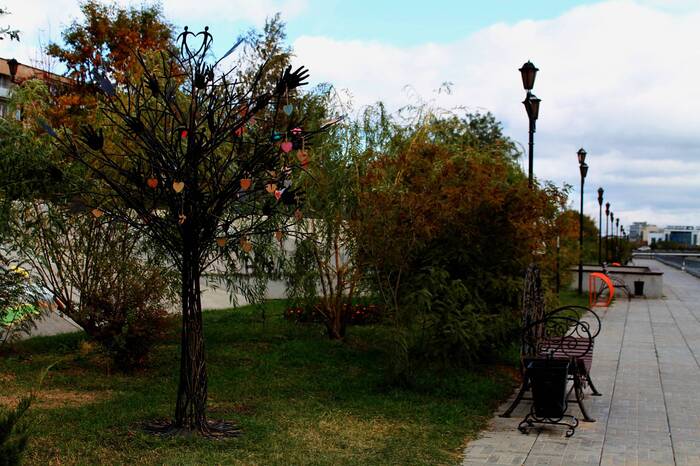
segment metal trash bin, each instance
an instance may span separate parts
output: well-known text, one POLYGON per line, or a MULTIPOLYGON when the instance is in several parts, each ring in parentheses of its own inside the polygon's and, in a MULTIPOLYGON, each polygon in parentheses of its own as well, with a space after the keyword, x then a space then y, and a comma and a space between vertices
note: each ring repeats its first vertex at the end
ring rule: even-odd
POLYGON ((539 418, 557 419, 563 417, 567 408, 566 393, 568 373, 570 363, 566 360, 544 359, 537 359, 529 362, 527 369, 531 381, 534 409, 535 415, 539 418))
POLYGON ((643 281, 634 281, 634 295, 637 296, 643 296, 644 294, 644 286, 645 282, 643 281))

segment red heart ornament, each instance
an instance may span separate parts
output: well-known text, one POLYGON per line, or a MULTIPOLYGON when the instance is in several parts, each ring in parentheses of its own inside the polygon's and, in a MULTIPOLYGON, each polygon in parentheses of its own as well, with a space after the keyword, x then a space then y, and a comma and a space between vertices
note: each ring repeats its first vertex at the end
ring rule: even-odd
POLYGON ((154 178, 148 178, 147 182, 147 186, 152 189, 155 189, 158 185, 158 179, 154 178))
POLYGON ((292 149, 293 147, 293 143, 289 141, 283 141, 280 146, 282 151, 285 153, 289 153, 292 149))
POLYGON ((244 191, 249 189, 252 184, 252 180, 249 178, 244 178, 240 180, 240 185, 241 187, 244 191))
POLYGON ((277 189, 274 193, 275 198, 279 201, 282 196, 282 191, 278 190, 277 189))

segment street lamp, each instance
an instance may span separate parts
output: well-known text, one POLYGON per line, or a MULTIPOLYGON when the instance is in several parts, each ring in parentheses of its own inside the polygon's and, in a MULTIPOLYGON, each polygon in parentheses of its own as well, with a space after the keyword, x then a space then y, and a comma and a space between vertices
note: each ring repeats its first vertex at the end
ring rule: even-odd
POLYGON ((599 187, 597 191, 598 192, 599 214, 599 234, 598 257, 598 263, 602 265, 601 252, 602 254, 602 207, 604 191, 603 187, 599 187))
POLYGON ((619 262, 620 260, 620 247, 619 226, 619 216, 615 219, 616 227, 615 233, 616 249, 616 261, 619 262))
POLYGON ((622 255, 623 247, 626 243, 626 237, 625 230, 624 226, 621 226, 621 235, 620 239, 621 243, 620 242, 621 257, 622 259, 622 255))
POLYGON ((583 272, 583 209, 584 187, 584 183, 588 170, 588 166, 585 162, 586 152, 582 147, 577 153, 581 179, 580 213, 579 238, 579 264, 578 287, 578 293, 582 294, 583 272))
POLYGON ((610 213, 610 203, 606 202, 605 206, 606 206, 605 212, 606 224, 606 232, 605 239, 606 237, 605 246, 605 262, 607 262, 609 257, 609 244, 608 221, 610 213))
POLYGON ((615 238, 614 231, 614 215, 612 211, 610 213, 610 228, 611 232, 610 232, 612 237, 611 240, 611 248, 610 246, 611 252, 610 250, 611 256, 611 262, 615 262, 615 249, 614 236, 615 238))
POLYGON ((533 185, 533 170, 534 148, 534 135, 539 112, 539 107, 541 100, 532 93, 536 76, 539 69, 534 66, 529 60, 519 69, 523 84, 524 89, 527 91, 525 99, 522 103, 525 107, 529 121, 529 140, 528 163, 528 185, 531 189, 533 185))

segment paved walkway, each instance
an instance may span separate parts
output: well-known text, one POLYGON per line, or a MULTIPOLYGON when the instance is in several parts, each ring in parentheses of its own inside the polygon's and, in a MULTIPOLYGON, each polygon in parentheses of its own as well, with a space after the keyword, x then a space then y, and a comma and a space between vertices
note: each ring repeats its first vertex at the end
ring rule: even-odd
MULTIPOLYGON (((573 466, 606 465, 700 465, 700 279, 653 261, 637 260, 638 265, 649 265, 664 272, 664 298, 652 300, 634 299, 630 302, 619 298, 612 307, 599 313, 603 321, 602 331, 596 341, 592 371, 592 378, 603 397, 586 397, 589 414, 598 421, 591 423, 581 422, 574 436, 568 439, 564 437, 564 428, 556 426, 531 429, 529 436, 519 433, 516 426, 529 410, 529 402, 523 401, 509 419, 495 417, 486 432, 466 447, 463 465, 569 465, 573 466)), ((580 418, 578 407, 570 404, 569 412, 580 418)), ((504 412, 508 402, 497 411, 504 412)))

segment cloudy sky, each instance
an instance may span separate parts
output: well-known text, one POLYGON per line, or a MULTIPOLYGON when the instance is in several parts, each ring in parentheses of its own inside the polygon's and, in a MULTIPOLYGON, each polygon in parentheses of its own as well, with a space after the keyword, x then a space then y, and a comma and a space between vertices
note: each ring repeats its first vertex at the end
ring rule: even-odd
MULTIPOLYGON (((330 82, 352 94, 356 108, 382 99, 395 109, 417 96, 444 107, 464 106, 471 110, 490 110, 503 122, 506 133, 525 146, 527 142, 527 119, 521 102, 524 94, 517 69, 529 58, 540 68, 534 92, 542 101, 535 142, 535 173, 538 178, 574 185, 573 204, 578 205, 579 176, 575 153, 580 146, 588 151, 589 174, 586 181, 585 210, 597 216, 596 188, 602 186, 615 214, 625 225, 637 220, 660 224, 700 224, 700 60, 700 0, 489 0, 433 0, 429 2, 398 0, 203 0, 162 0, 165 15, 176 25, 197 28, 210 25, 220 54, 247 28, 263 24, 265 17, 279 11, 287 23, 289 40, 295 51, 297 62, 310 68, 314 82, 330 82), (434 93, 443 82, 452 82, 451 95, 434 93)), ((0 43, 0 56, 31 63, 39 57, 40 43, 60 40, 60 30, 80 14, 76 0, 4 0, 11 14, 0 21, 22 30, 21 44, 0 43)), ((122 5, 144 3, 120 1, 122 5)))

